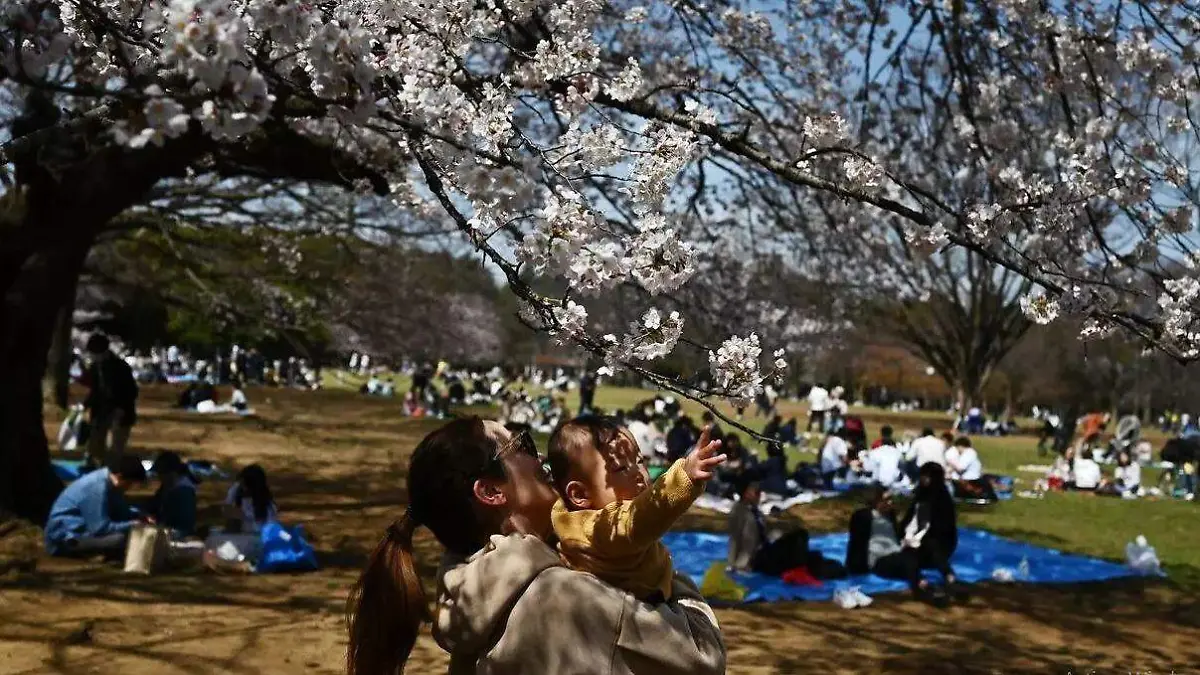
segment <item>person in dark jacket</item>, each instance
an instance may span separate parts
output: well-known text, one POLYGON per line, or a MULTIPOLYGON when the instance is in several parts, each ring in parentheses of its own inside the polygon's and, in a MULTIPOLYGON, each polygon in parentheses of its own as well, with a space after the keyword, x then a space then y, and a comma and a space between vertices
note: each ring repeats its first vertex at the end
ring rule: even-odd
POLYGON ((676 419, 666 438, 666 442, 668 453, 668 461, 673 462, 686 456, 695 445, 699 435, 693 421, 688 416, 681 416, 676 419))
POLYGON ((943 576, 948 591, 957 598, 964 598, 949 560, 957 546, 957 534, 954 502, 945 486, 943 469, 935 463, 922 465, 919 485, 913 502, 898 528, 890 494, 880 486, 874 486, 868 494, 868 506, 855 512, 851 518, 846 563, 847 570, 852 574, 872 573, 878 576, 907 582, 916 598, 942 605, 947 601, 946 593, 932 586, 922 575, 922 569, 937 569, 943 576))
POLYGON ((87 351, 93 360, 87 374, 89 393, 84 404, 90 413, 90 435, 88 445, 88 463, 114 467, 119 464, 129 438, 132 426, 136 423, 136 400, 138 396, 138 386, 129 365, 110 350, 109 339, 101 334, 94 334, 87 341, 87 351))
POLYGON ((160 487, 152 498, 150 511, 155 514, 158 524, 171 529, 174 535, 181 538, 192 535, 196 527, 197 498, 196 493, 198 481, 185 463, 174 451, 164 451, 157 457, 153 466, 153 470, 160 482, 160 487))
POLYGON ((596 376, 590 371, 585 371, 581 378, 579 383, 580 395, 580 416, 590 414, 594 412, 594 399, 597 387, 597 383, 596 376))
POLYGON ((140 458, 134 455, 125 455, 113 469, 101 468, 90 472, 69 485, 54 502, 44 530, 44 541, 47 552, 54 556, 92 555, 97 553, 115 557, 124 552, 129 531, 139 521, 122 496, 131 486, 145 482, 146 474, 140 458))
POLYGON ((787 485, 788 477, 787 460, 783 445, 777 442, 767 445, 767 458, 757 466, 761 489, 765 492, 791 497, 794 492, 787 485))

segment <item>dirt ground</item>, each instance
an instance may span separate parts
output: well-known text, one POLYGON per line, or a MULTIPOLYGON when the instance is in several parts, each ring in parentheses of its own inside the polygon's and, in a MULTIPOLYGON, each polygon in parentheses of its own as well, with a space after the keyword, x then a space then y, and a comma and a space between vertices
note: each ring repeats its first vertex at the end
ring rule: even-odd
MULTIPOLYGON (((352 395, 257 392, 258 418, 204 417, 167 410, 168 390, 149 389, 142 421, 134 432, 134 451, 148 454, 167 449, 234 468, 256 461, 267 467, 285 521, 304 524, 322 560, 322 571, 304 575, 222 576, 196 571, 137 578, 95 561, 54 561, 38 553, 38 531, 24 526, 0 535, 0 675, 110 673, 128 675, 342 673, 345 644, 343 601, 370 547, 404 505, 403 475, 408 452, 433 424, 400 419, 392 402, 362 400, 352 395)), ((978 587, 969 605, 940 611, 896 597, 879 597, 873 607, 847 612, 829 603, 786 603, 717 610, 728 646, 729 673, 745 674, 806 672, 991 673, 1188 673, 1200 671, 1200 600, 1167 584, 1059 587, 978 587)), ((426 633, 419 642, 407 673, 441 672, 447 660, 426 633)), ((830 529, 846 515, 838 507, 802 507, 793 512, 814 530, 830 529)), ((227 485, 209 481, 201 488, 202 521, 216 524, 227 485)), ((430 537, 418 538, 424 575, 431 574, 438 550, 430 537)), ((695 512, 682 527, 720 528, 720 519, 695 512)))

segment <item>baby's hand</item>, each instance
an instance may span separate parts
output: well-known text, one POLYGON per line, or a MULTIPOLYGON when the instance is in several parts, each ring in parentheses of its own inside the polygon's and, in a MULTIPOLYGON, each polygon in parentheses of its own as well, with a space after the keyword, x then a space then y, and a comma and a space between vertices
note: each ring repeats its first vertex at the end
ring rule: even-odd
POLYGON ((710 427, 706 426, 702 432, 696 448, 691 452, 685 460, 684 470, 692 481, 705 481, 713 477, 712 470, 726 461, 726 455, 722 454, 718 455, 713 455, 721 446, 721 441, 710 441, 710 427))

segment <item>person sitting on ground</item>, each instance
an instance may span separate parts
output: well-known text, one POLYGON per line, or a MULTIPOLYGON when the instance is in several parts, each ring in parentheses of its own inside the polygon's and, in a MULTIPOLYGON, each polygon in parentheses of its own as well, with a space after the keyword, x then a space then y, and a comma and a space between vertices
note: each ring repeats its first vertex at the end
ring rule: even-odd
POLYGON ((259 464, 252 464, 243 468, 239 474, 237 482, 228 491, 226 499, 226 517, 229 522, 227 529, 233 532, 244 532, 251 533, 260 531, 268 522, 278 522, 278 511, 269 487, 265 471, 259 464))
POLYGON ((798 445, 799 441, 798 430, 798 421, 796 417, 792 417, 784 424, 780 428, 777 434, 778 440, 783 443, 789 445, 798 445))
POLYGON ((756 467, 760 481, 760 487, 763 492, 791 497, 794 491, 788 487, 787 483, 789 475, 787 468, 787 461, 783 446, 779 442, 768 444, 767 451, 767 458, 756 467))
POLYGON ((626 426, 643 457, 649 459, 654 458, 661 445, 665 448, 665 437, 653 422, 639 409, 629 421, 626 426))
POLYGON ((778 415, 774 415, 763 428, 762 435, 764 438, 769 439, 768 443, 772 440, 779 440, 778 437, 782 424, 782 417, 778 415))
POLYGON ((676 420, 667 435, 666 442, 668 452, 667 457, 668 461, 673 462, 686 456, 694 445, 698 437, 697 431, 691 418, 686 416, 679 416, 676 420))
POLYGON ((116 557, 124 552, 129 532, 139 520, 124 499, 124 494, 132 486, 146 482, 146 473, 140 457, 133 455, 123 455, 115 467, 93 470, 67 486, 54 502, 44 532, 45 549, 51 556, 65 556, 102 554, 116 557))
POLYGON ((902 550, 891 492, 879 484, 867 489, 865 506, 857 510, 851 515, 845 565, 850 574, 859 575, 873 573, 879 560, 891 556, 900 554, 902 550))
MULTIPOLYGON (((874 486, 868 491, 866 506, 853 513, 850 520, 846 564, 847 571, 851 574, 873 573, 878 576, 907 582, 914 596, 940 605, 945 603, 945 596, 923 578, 921 568, 935 568, 942 572, 948 588, 959 596, 963 595, 956 587, 957 580, 948 562, 950 555, 941 546, 946 537, 937 535, 946 531, 946 522, 936 531, 933 525, 919 526, 927 528, 923 537, 932 537, 927 544, 919 535, 917 546, 907 538, 901 539, 901 529, 897 525, 891 492, 880 486, 874 486)), ((941 507, 930 507, 930 511, 936 510, 942 515, 936 516, 930 515, 928 521, 936 517, 946 521, 945 513, 951 514, 949 520, 953 520, 953 503, 946 497, 933 500, 941 503, 941 507)), ((922 480, 929 474, 930 480, 937 480, 933 474, 940 473, 940 467, 930 463, 930 469, 922 469, 922 480)), ((922 517, 909 512, 906 529, 922 517)), ((914 502, 914 508, 919 512, 925 508, 918 503, 925 495, 919 492, 918 502, 914 502)), ((954 547, 957 542, 956 533, 953 539, 954 547)))
POLYGON ((833 579, 845 576, 845 569, 837 562, 825 559, 819 552, 809 551, 809 533, 801 526, 773 536, 767 531, 765 519, 759 507, 762 495, 759 482, 754 472, 743 474, 736 487, 739 498, 728 518, 729 543, 728 568, 739 572, 754 572, 776 577, 796 567, 806 567, 812 576, 821 579, 833 579))
POLYGON ((156 459, 152 469, 160 481, 160 487, 151 499, 149 511, 154 514, 158 524, 171 529, 173 534, 178 538, 190 536, 194 533, 196 526, 197 499, 196 490, 199 482, 179 455, 172 451, 164 451, 156 459))
POLYGON ((863 462, 864 471, 872 476, 873 480, 878 484, 888 488, 901 485, 905 482, 906 477, 902 469, 903 453, 894 442, 891 427, 884 427, 882 441, 886 441, 878 445, 864 455, 863 462))
POLYGON ((938 602, 939 596, 920 575, 919 569, 936 569, 941 573, 947 589, 954 595, 961 595, 957 585, 957 578, 950 564, 950 559, 957 548, 958 541, 956 507, 946 485, 944 467, 932 462, 921 468, 914 499, 900 525, 905 566, 875 571, 882 576, 907 580, 915 595, 938 602))
POLYGON ((229 406, 234 412, 246 412, 249 408, 248 403, 248 399, 243 389, 243 384, 239 378, 232 381, 233 391, 231 395, 229 406))
POLYGON ((1072 468, 1073 482, 1067 484, 1067 488, 1082 491, 1093 491, 1100 485, 1103 475, 1100 467, 1089 452, 1076 452, 1072 468))
POLYGON ((845 438, 846 433, 844 429, 839 429, 827 437, 821 451, 820 464, 822 479, 826 487, 831 487, 835 478, 844 476, 848 463, 848 458, 850 447, 845 438))
POLYGON ((725 433, 717 422, 715 417, 711 411, 705 410, 701 416, 701 420, 702 428, 706 428, 710 430, 710 438, 715 441, 725 441, 725 433))
POLYGON ((894 434, 894 429, 890 425, 886 425, 881 428, 880 437, 873 442, 871 446, 872 450, 880 447, 884 445, 895 445, 894 434))
MULTIPOLYGON (((717 454, 722 442, 709 440, 708 430, 702 431, 695 450, 683 459, 678 460, 652 484, 632 434, 608 418, 582 416, 559 427, 549 441, 547 459, 560 499, 552 509, 551 521, 559 542, 559 553, 571 569, 592 573, 602 580, 647 602, 663 602, 670 599, 674 574, 670 554, 659 539, 704 491, 704 482, 711 478, 713 469, 725 461, 725 455, 717 454)), ((534 441, 527 435, 522 436, 530 446, 534 441)))
POLYGON ((911 476, 916 482, 918 474, 918 470, 928 463, 935 463, 944 467, 946 446, 944 442, 935 435, 932 428, 926 427, 922 431, 920 436, 911 444, 910 453, 912 457, 911 476))
POLYGON ((1141 473, 1139 464, 1131 459, 1129 451, 1120 451, 1117 457, 1117 466, 1114 470, 1114 475, 1111 481, 1103 481, 1098 491, 1108 494, 1131 497, 1137 496, 1140 492, 1141 473))
POLYGON ((947 450, 945 454, 946 471, 950 479, 954 481, 975 481, 982 479, 982 465, 977 452, 973 447, 970 439, 965 436, 959 436, 947 450))

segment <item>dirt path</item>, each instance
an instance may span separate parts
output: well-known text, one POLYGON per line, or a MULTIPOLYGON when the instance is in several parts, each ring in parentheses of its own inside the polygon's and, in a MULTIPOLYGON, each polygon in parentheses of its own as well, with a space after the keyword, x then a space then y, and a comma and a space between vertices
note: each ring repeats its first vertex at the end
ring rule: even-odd
MULTIPOLYGON (((345 644, 342 610, 345 596, 369 548, 404 503, 403 470, 408 451, 428 426, 394 418, 391 406, 346 396, 278 394, 254 404, 266 414, 262 420, 197 417, 155 408, 152 402, 134 436, 136 451, 169 449, 235 466, 257 461, 267 466, 285 519, 305 524, 322 559, 323 570, 309 575, 240 577, 194 573, 132 578, 99 563, 52 560, 38 554, 37 532, 27 527, 0 537, 0 675, 110 673, 126 675, 342 673, 345 644)), ((850 612, 826 603, 762 605, 718 611, 729 649, 729 673, 853 672, 972 673, 1023 672, 1065 673, 1200 672, 1200 603, 1164 585, 1057 588, 1011 586, 979 589, 969 606, 940 611, 893 597, 880 597, 873 607, 850 612)), ((426 634, 419 643, 408 673, 439 672, 447 659, 426 634)), ((437 548, 426 534, 417 539, 424 573, 432 571, 437 548)), ((217 504, 228 484, 204 483, 200 503, 217 504)), ((719 527, 720 520, 698 513, 689 518, 688 527, 719 527)), ((798 514, 812 525, 839 514, 801 510, 798 514)), ((210 505, 201 518, 216 523, 218 510, 210 505)))

